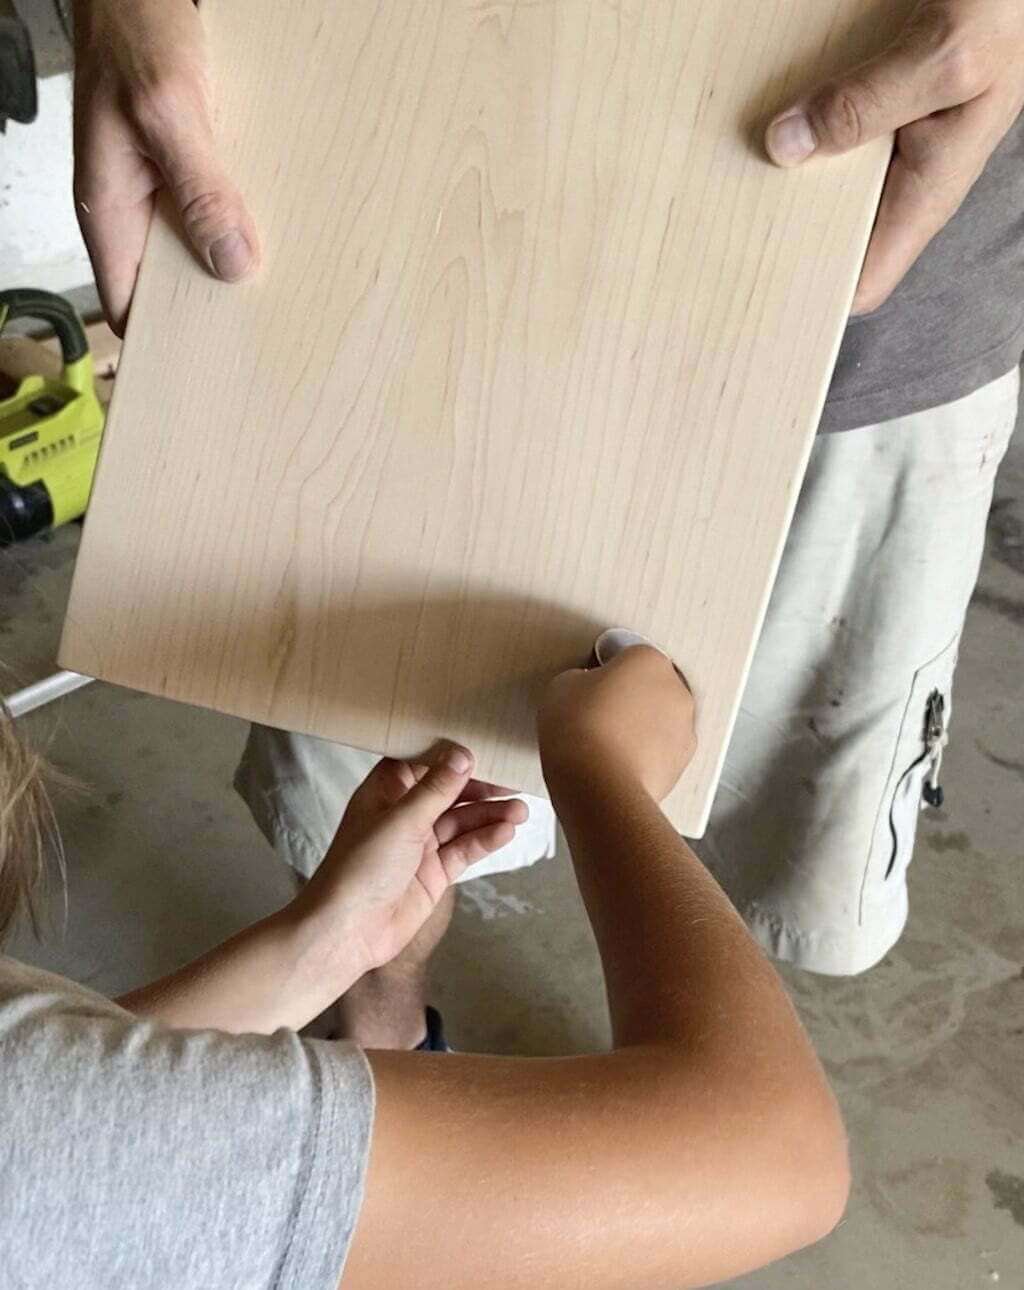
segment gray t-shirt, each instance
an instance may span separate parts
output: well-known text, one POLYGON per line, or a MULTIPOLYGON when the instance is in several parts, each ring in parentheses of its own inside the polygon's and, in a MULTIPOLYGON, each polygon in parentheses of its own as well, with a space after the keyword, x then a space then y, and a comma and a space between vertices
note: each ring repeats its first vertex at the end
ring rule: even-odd
POLYGON ((373 1085, 364 1055, 352 1045, 302 1040, 290 1032, 236 1037, 213 1031, 176 1031, 135 1018, 108 1000, 61 978, 0 957, 0 1283, 8 1290, 314 1290, 336 1290, 361 1201, 373 1112, 373 1085))
POLYGON ((961 398, 1018 366, 1024 349, 1024 116, 1012 127, 953 219, 929 245, 890 299, 873 314, 849 321, 821 422, 822 431, 848 430, 906 415, 961 398))

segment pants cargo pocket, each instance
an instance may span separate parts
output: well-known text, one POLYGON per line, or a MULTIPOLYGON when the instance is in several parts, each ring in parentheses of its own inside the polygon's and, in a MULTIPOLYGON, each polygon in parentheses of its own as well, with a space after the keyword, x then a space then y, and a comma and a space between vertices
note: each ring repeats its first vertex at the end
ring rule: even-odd
POLYGON ((952 709, 952 681, 958 655, 959 633, 940 653, 919 668, 915 674, 902 717, 890 771, 876 817, 865 873, 860 912, 863 919, 865 903, 885 902, 892 891, 902 883, 913 852, 919 813, 928 806, 941 807, 943 795, 939 775, 952 709))

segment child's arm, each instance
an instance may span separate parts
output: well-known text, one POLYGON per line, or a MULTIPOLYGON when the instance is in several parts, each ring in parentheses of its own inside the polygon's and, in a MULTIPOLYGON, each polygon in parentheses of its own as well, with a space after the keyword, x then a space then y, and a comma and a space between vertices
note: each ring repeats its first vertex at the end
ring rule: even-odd
POLYGON ((319 870, 293 902, 180 970, 117 1000, 125 1009, 182 1028, 215 1028, 238 1033, 271 1032, 280 1027, 301 1028, 329 1006, 365 972, 397 956, 424 923, 449 885, 471 864, 509 842, 527 813, 522 801, 460 800, 463 794, 478 796, 470 780, 472 758, 464 748, 441 745, 430 769, 387 760, 380 763, 354 795, 336 837, 319 870))
POLYGON ((315 937, 307 935, 302 921, 288 907, 236 934, 226 942, 169 975, 120 997, 116 1002, 129 1011, 184 1029, 218 1029, 235 1033, 271 1033, 281 1027, 299 1029, 321 1013, 360 975, 354 966, 348 966, 341 955, 325 956, 315 937))
POLYGON ((722 893, 656 806, 689 759, 691 702, 668 661, 648 649, 630 649, 599 672, 566 674, 555 683, 541 715, 541 744, 548 784, 568 838, 605 970, 616 1048, 609 1054, 543 1060, 371 1052, 377 1091, 376 1119, 365 1199, 342 1290, 378 1290, 406 1284, 422 1290, 545 1290, 699 1286, 736 1276, 823 1236, 842 1214, 848 1183, 845 1137, 836 1104, 812 1049, 775 973, 722 893), (441 1231, 451 1257, 437 1257, 441 1231))

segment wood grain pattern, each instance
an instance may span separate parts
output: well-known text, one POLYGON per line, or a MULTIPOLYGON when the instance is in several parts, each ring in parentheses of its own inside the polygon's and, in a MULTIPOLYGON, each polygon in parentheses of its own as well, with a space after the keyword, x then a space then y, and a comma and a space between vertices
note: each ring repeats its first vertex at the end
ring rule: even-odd
POLYGON ((871 224, 889 146, 884 141, 842 161, 785 174, 767 165, 753 138, 800 77, 857 47, 858 0, 625 0, 304 2, 211 0, 203 7, 218 84, 218 126, 227 161, 250 199, 265 239, 265 268, 241 288, 211 282, 192 261, 169 218, 157 218, 141 275, 60 653, 61 665, 111 681, 375 750, 412 755, 442 732, 470 743, 487 778, 541 792, 531 708, 546 677, 584 659, 599 629, 626 624, 665 645, 698 694, 700 753, 668 807, 682 831, 699 835, 704 825, 871 224))

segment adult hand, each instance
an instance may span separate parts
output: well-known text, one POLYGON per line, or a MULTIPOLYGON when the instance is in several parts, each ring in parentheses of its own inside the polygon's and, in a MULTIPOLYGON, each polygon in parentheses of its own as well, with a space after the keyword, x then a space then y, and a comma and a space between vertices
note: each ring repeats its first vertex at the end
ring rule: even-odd
POLYGON ((293 912, 311 928, 333 963, 341 961, 349 984, 367 971, 383 965, 399 954, 425 923, 446 891, 470 866, 513 840, 516 826, 526 820, 529 808, 520 800, 493 800, 492 794, 506 791, 470 779, 473 761, 469 750, 446 742, 435 749, 429 767, 384 758, 352 796, 334 840, 321 865, 293 903, 293 912))
POLYGON ((829 82, 780 113, 767 128, 766 147, 770 157, 781 166, 795 166, 810 157, 842 154, 895 130, 895 149, 853 307, 858 314, 882 305, 930 241, 953 216, 1024 104, 1024 0, 918 0, 904 26, 885 50, 840 78, 829 82))
POLYGON ((599 669, 565 671, 549 685, 537 718, 542 761, 549 784, 563 783, 566 779, 598 785, 608 776, 640 785, 658 802, 668 795, 687 766, 696 748, 693 698, 669 659, 651 646, 638 645, 628 648, 599 669))
POLYGON ((74 188, 77 214, 93 265, 104 311, 114 331, 123 332, 157 192, 167 187, 195 253, 212 274, 229 282, 245 276, 257 263, 259 252, 255 226, 240 195, 221 164, 214 145, 203 33, 193 0, 75 0, 76 63, 74 105, 75 173, 74 188))

